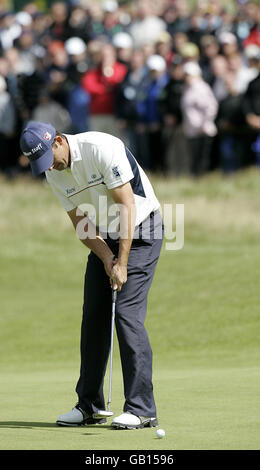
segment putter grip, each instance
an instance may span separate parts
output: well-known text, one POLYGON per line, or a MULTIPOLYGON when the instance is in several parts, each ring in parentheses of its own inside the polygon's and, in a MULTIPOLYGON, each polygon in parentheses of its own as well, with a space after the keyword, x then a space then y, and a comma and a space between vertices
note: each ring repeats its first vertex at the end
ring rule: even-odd
POLYGON ((112 289, 112 301, 115 302, 116 302, 117 296, 117 290, 112 289))

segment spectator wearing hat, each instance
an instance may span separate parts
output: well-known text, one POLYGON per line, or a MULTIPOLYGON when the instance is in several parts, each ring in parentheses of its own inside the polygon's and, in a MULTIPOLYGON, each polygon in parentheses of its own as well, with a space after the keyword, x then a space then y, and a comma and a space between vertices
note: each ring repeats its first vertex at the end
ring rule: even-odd
POLYGON ((150 160, 150 169, 153 171, 165 171, 165 155, 163 142, 162 125, 162 117, 160 113, 159 101, 162 91, 168 82, 169 78, 165 60, 159 55, 156 54, 149 57, 146 64, 149 72, 150 82, 147 87, 147 96, 143 103, 143 119, 148 129, 148 136, 150 160))
POLYGON ((127 75, 124 79, 118 86, 116 96, 116 112, 118 120, 118 124, 122 131, 122 137, 125 143, 134 154, 143 168, 148 169, 149 167, 149 157, 147 133, 146 125, 143 122, 143 102, 146 97, 148 84, 150 84, 150 79, 145 66, 145 58, 141 49, 139 50, 134 50, 132 54, 127 75))
POLYGON ((228 31, 222 31, 217 38, 221 48, 221 52, 227 59, 233 55, 234 54, 238 52, 238 42, 236 36, 232 33, 228 31))
POLYGON ((89 108, 90 98, 89 94, 82 86, 82 79, 89 67, 87 57, 87 47, 83 39, 76 37, 72 37, 65 41, 65 46, 69 59, 69 64, 67 70, 67 104, 66 106, 69 112, 71 121, 71 127, 70 132, 75 133, 86 132, 89 126, 88 124, 89 108))
POLYGON ((169 68, 169 81, 163 89, 159 99, 160 112, 163 120, 163 136, 165 151, 165 167, 168 174, 174 174, 176 177, 189 172, 189 158, 187 142, 182 129, 182 121, 181 100, 185 86, 183 66, 181 56, 175 55, 169 68))
POLYGON ((15 39, 19 37, 22 31, 21 25, 16 21, 14 12, 10 11, 4 11, 0 13, 0 50, 5 51, 13 47, 15 39))
POLYGON ((196 62, 188 62, 184 64, 185 86, 181 101, 181 105, 183 120, 183 127, 184 133, 188 140, 191 158, 191 173, 196 177, 203 175, 209 170, 210 166, 211 147, 214 136, 218 133, 215 124, 215 119, 217 114, 218 106, 216 99, 209 85, 203 80, 200 67, 196 62))
POLYGON ((186 42, 188 43, 184 43, 182 47, 180 49, 180 54, 183 60, 186 62, 190 61, 195 62, 195 61, 198 62, 200 57, 200 53, 199 48, 196 44, 191 42, 186 42))
POLYGON ((102 2, 102 6, 104 13, 103 25, 104 27, 104 33, 108 40, 112 40, 115 34, 116 34, 123 31, 123 28, 120 22, 120 19, 118 5, 117 1, 113 0, 105 0, 102 2))
POLYGON ((156 53, 162 56, 164 59, 166 63, 167 68, 171 65, 174 54, 172 47, 172 39, 170 34, 166 31, 162 31, 158 37, 157 41, 156 42, 156 53))
POLYGON ((128 67, 130 62, 133 51, 133 40, 131 36, 127 33, 125 32, 119 32, 114 35, 112 40, 112 44, 113 44, 116 50, 117 57, 117 61, 127 66, 128 67))
POLYGON ((115 95, 118 84, 122 82, 127 72, 127 67, 116 60, 116 52, 114 46, 110 44, 104 44, 99 53, 99 62, 97 66, 87 71, 82 80, 82 87, 90 94, 90 112, 89 125, 91 130, 109 133, 115 136, 121 136, 120 131, 118 128, 115 116, 115 95))

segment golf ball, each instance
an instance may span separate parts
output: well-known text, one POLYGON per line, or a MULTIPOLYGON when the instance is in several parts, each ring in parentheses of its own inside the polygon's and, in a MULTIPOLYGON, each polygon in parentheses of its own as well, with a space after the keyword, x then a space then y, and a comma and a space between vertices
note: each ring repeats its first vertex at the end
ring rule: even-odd
POLYGON ((162 438, 165 436, 165 431, 162 429, 158 429, 156 432, 157 438, 161 439, 162 438))

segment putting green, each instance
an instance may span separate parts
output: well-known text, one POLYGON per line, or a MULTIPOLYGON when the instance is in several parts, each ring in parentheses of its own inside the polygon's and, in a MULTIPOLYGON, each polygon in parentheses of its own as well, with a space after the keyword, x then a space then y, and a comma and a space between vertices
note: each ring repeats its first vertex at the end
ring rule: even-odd
MULTIPOLYGON (((173 180, 153 179, 160 202, 185 203, 185 244, 183 250, 175 252, 163 250, 150 294, 146 324, 154 354, 154 387, 160 427, 166 430, 165 438, 157 440, 155 428, 132 431, 114 431, 108 425, 73 428, 62 428, 55 425, 57 416, 73 407, 77 399, 74 391, 79 371, 79 339, 83 291, 83 276, 88 252, 77 240, 70 223, 49 189, 41 183, 19 179, 12 183, 1 180, 4 204, 0 209, 1 242, 0 247, 0 393, 1 405, 0 428, 0 449, 141 449, 258 449, 260 440, 259 403, 260 372, 258 267, 260 263, 259 232, 260 228, 259 205, 259 173, 250 171, 227 180, 216 174, 196 182, 187 179, 173 180)), ((112 408, 116 415, 121 413, 123 404, 123 390, 118 347, 116 339, 113 370, 112 408)), ((105 394, 107 398, 107 379, 105 394)))
MULTIPOLYGON (((258 393, 260 382, 260 374, 258 368, 246 368, 204 369, 160 370, 155 373, 155 390, 158 401, 158 413, 160 420, 160 427, 166 431, 166 437, 160 440, 156 438, 156 428, 131 431, 119 431, 111 429, 110 424, 68 428, 56 427, 55 421, 59 413, 69 410, 75 398, 73 391, 75 375, 74 371, 53 371, 10 374, 6 373, 1 378, 1 396, 0 449, 73 449, 91 450, 106 449, 114 450, 121 449, 168 449, 173 450, 184 449, 253 449, 259 446, 259 436, 257 432, 259 424, 255 400, 258 393)), ((122 403, 121 386, 119 372, 114 372, 113 409, 117 414, 121 412, 120 403, 122 403)))

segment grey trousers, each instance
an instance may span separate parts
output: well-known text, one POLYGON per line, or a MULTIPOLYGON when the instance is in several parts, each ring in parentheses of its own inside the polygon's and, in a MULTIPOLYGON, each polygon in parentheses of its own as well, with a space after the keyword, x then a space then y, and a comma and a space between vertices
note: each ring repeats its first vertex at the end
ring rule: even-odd
MULTIPOLYGON (((150 239, 139 239, 133 240, 128 262, 128 277, 117 297, 115 321, 122 367, 125 399, 124 411, 130 411, 137 415, 151 417, 156 416, 156 407, 153 393, 152 374, 152 351, 144 323, 146 315, 148 294, 152 281, 162 245, 162 238, 154 238, 154 228, 151 222, 150 239)), ((110 345, 111 313, 112 300, 109 279, 105 272, 103 263, 92 251, 88 258, 85 280, 83 314, 81 330, 81 363, 80 376, 76 388, 79 400, 79 406, 88 413, 93 413, 100 409, 105 409, 103 390, 104 377, 108 360, 110 345)), ((106 241, 115 255, 118 255, 119 241, 108 239, 106 241)), ((159 213, 159 222, 162 228, 162 221, 159 213)), ((158 212, 156 217, 158 226, 158 212)))

